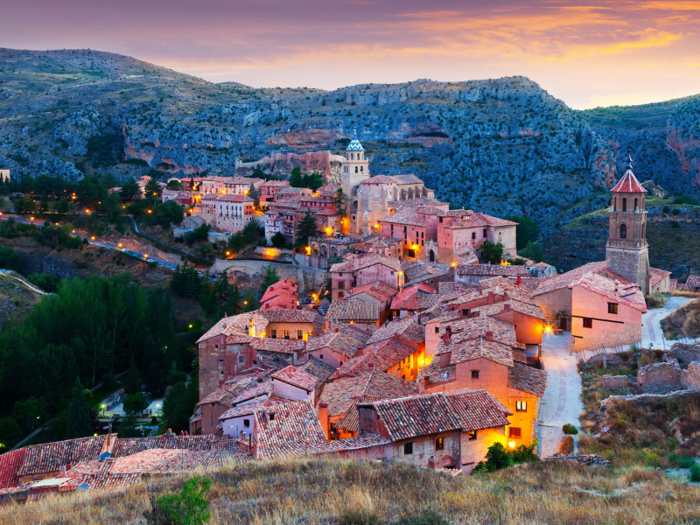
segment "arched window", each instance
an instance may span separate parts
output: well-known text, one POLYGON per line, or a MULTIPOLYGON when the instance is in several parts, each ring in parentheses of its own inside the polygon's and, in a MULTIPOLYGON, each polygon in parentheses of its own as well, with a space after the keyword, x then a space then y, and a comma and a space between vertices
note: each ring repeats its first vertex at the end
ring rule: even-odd
POLYGON ((360 171, 362 174, 363 170, 363 166, 360 166, 360 171))
POLYGON ((622 201, 622 212, 626 212, 627 210, 627 202, 626 198, 623 198, 622 201))
POLYGON ((350 156, 352 161, 353 159, 354 161, 354 155, 352 152, 350 156))
POLYGON ((634 210, 635 212, 639 211, 638 208, 638 198, 635 198, 634 201, 634 210))
POLYGON ((625 224, 621 224, 623 225, 620 225, 620 239, 626 239, 627 233, 627 228, 625 224))
POLYGON ((355 173, 358 173, 358 168, 359 167, 355 166, 355 173))
POLYGON ((617 209, 617 207, 616 196, 613 201, 613 211, 616 211, 617 209))

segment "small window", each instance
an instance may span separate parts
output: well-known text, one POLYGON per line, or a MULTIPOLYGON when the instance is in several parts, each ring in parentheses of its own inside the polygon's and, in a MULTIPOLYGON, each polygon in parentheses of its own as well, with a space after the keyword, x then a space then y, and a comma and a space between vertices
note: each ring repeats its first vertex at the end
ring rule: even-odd
POLYGON ((611 314, 618 314, 618 303, 608 303, 608 313, 611 314))
POLYGON ((220 347, 218 346, 220 345, 216 344, 213 346, 217 349, 220 347))
POLYGON ((303 331, 301 330, 297 330, 297 339, 303 339, 303 331))
POLYGON ((486 238, 487 236, 487 229, 483 229, 483 238, 486 238))
POLYGON ((277 338, 277 331, 273 329, 272 331, 271 329, 270 336, 272 338, 277 338))
POLYGON ((472 232, 472 240, 475 240, 476 238, 476 232, 472 232))
POLYGON ((436 326, 435 329, 435 333, 438 334, 439 334, 440 330, 439 326, 436 326))
POLYGON ((472 441, 477 439, 477 431, 475 430, 468 432, 468 440, 472 441))
POLYGON ((527 402, 525 401, 516 401, 516 412, 526 412, 527 410, 527 402))
POLYGON ((479 378, 479 373, 481 373, 477 370, 472 370, 471 372, 471 376, 473 380, 476 379, 478 380, 479 378))
POLYGON ((241 364, 245 363, 245 357, 243 355, 239 355, 238 358, 238 363, 241 364))
POLYGON ((509 437, 514 438, 521 438, 521 428, 515 427, 509 427, 509 437))
POLYGON ((621 224, 623 225, 620 225, 620 239, 626 239, 627 235, 627 228, 625 224, 621 224))
POLYGON ((409 442, 404 444, 404 455, 412 455, 413 453, 413 442, 409 442))
POLYGON ((464 316, 468 316, 469 314, 469 309, 462 309, 462 315, 464 316))
POLYGON ((269 414, 269 419, 270 421, 274 421, 275 417, 275 414, 269 414))
POLYGON ((246 419, 245 418, 243 422, 244 426, 245 427, 250 427, 250 420, 246 419))
POLYGON ((435 443, 435 450, 444 450, 444 438, 442 437, 438 437, 440 438, 436 438, 435 443))
POLYGON ((583 318, 583 327, 586 328, 592 328, 592 321, 594 321, 590 318, 583 318))
POLYGON ((284 330, 284 339, 290 339, 290 331, 288 330, 284 330))
POLYGON ((344 283, 345 282, 342 281, 338 282, 338 288, 339 290, 343 290, 344 288, 344 283))
POLYGON ((324 358, 323 354, 320 354, 319 357, 322 361, 324 358))

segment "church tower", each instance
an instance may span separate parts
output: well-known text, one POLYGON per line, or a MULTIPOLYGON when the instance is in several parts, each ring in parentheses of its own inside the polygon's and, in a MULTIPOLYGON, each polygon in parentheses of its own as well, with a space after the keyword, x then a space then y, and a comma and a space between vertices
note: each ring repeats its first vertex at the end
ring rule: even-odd
POLYGON ((364 149, 357 137, 355 132, 346 149, 346 159, 342 164, 342 169, 341 180, 343 193, 350 205, 346 210, 352 210, 352 203, 356 201, 357 187, 362 181, 370 177, 368 161, 365 156, 364 149))
POLYGON ((645 197, 646 191, 639 182, 632 171, 632 158, 628 156, 629 166, 625 173, 612 190, 611 210, 609 214, 609 238, 606 247, 606 265, 608 269, 629 280, 638 284, 646 297, 649 293, 649 275, 650 277, 648 246, 646 238, 647 214, 645 207, 645 197))

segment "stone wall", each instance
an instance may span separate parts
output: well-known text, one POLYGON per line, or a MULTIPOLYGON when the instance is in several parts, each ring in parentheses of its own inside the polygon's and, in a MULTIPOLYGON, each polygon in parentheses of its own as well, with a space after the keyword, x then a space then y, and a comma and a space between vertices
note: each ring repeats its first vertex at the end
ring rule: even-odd
POLYGON ((330 273, 326 270, 322 270, 290 264, 269 261, 257 260, 217 260, 210 270, 210 274, 218 275, 225 270, 232 272, 242 273, 252 278, 256 276, 261 276, 268 266, 273 266, 277 271, 281 278, 295 281, 301 294, 313 289, 317 289, 330 279, 330 273))
POLYGON ((669 356, 675 357, 679 362, 686 363, 690 363, 694 361, 700 361, 700 345, 678 343, 674 343, 669 352, 669 356))
POLYGON ((614 375, 616 376, 604 375, 603 378, 603 387, 609 390, 618 390, 625 389, 629 388, 630 384, 630 378, 625 375, 614 375))
POLYGON ((689 364, 688 369, 681 371, 681 386, 685 389, 700 391, 700 361, 696 361, 689 364))
POLYGON ((644 393, 658 393, 667 392, 681 388, 681 370, 678 361, 672 358, 669 361, 647 365, 639 368, 637 380, 637 385, 644 393))

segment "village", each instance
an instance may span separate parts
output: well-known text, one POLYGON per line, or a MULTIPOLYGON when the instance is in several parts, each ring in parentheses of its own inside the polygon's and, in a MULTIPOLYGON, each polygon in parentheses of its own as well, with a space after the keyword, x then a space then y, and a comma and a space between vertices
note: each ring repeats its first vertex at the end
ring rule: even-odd
MULTIPOLYGON (((646 232, 645 189, 634 176, 632 162, 611 191, 606 259, 560 274, 551 265, 520 257, 516 251, 517 223, 473 210, 453 209, 414 175, 373 175, 361 141, 353 135, 342 160, 339 181, 313 188, 292 186, 288 180, 214 176, 177 179, 178 189, 163 182, 162 199, 183 205, 187 215, 176 233, 183 235, 205 224, 214 239, 231 237, 252 222, 264 227, 267 246, 257 248, 265 264, 281 266, 269 253, 287 252, 293 269, 263 292, 259 309, 222 317, 197 340, 199 398, 186 433, 125 439, 112 432, 80 439, 26 446, 0 456, 0 499, 27 500, 46 493, 128 486, 149 475, 170 475, 230 461, 274 460, 305 456, 408 462, 421 468, 467 475, 484 462, 491 447, 525 451, 542 458, 575 452, 567 427, 579 427, 581 384, 577 365, 590 356, 633 349, 649 342, 646 297, 670 292, 678 286, 670 272, 650 267, 646 232)), ((677 388, 700 389, 700 365, 677 372, 677 388)), ((234 258, 217 262, 210 270, 214 278, 241 263, 234 258)), ((669 371, 655 365, 641 373, 646 384, 669 371)))

